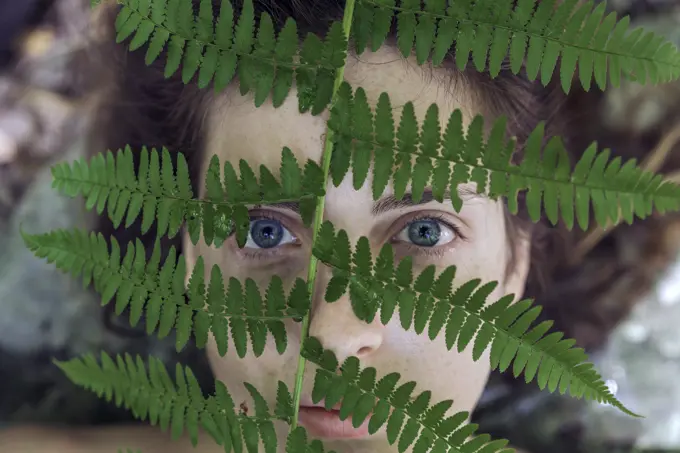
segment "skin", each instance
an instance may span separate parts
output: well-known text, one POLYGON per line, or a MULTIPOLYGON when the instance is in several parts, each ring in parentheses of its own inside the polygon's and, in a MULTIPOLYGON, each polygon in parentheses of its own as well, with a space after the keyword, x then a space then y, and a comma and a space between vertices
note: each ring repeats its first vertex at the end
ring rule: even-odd
MULTIPOLYGON (((433 263, 439 271, 454 264, 458 268, 454 286, 475 278, 500 282, 489 299, 493 301, 507 293, 522 294, 529 266, 527 238, 519 238, 515 266, 506 274, 510 250, 505 231, 504 208, 500 202, 469 194, 463 196, 464 207, 458 214, 449 203, 440 204, 434 201, 416 206, 403 206, 374 215, 370 178, 358 192, 353 189, 350 174, 339 187, 328 185, 325 216, 338 229, 345 229, 352 244, 364 235, 369 239, 374 257, 385 242, 391 242, 398 256, 412 255, 415 274, 433 263), (409 223, 419 218, 434 218, 427 225, 439 224, 442 234, 438 242, 430 247, 414 245, 408 232, 409 223)), ((403 330, 396 314, 386 326, 376 321, 369 325, 354 316, 347 295, 331 305, 322 300, 331 271, 322 265, 318 270, 316 291, 311 315, 310 334, 320 339, 325 347, 334 351, 340 362, 350 355, 359 356, 363 366, 377 367, 378 377, 391 372, 401 373, 402 381, 417 381, 416 392, 431 390, 433 403, 451 398, 455 403, 449 413, 473 410, 485 386, 489 373, 488 356, 473 362, 470 347, 462 353, 447 350, 443 334, 433 342, 426 336, 403 330)), ((264 164, 273 172, 279 167, 282 146, 288 146, 301 164, 309 158, 320 163, 327 117, 298 114, 295 93, 291 93, 283 106, 276 110, 268 103, 256 109, 251 98, 238 95, 238 86, 231 86, 209 106, 204 125, 208 138, 203 174, 213 153, 238 167, 238 160, 246 159, 254 169, 264 164)), ((354 87, 362 86, 366 91, 370 105, 375 105, 381 91, 390 93, 396 122, 406 101, 414 101, 416 114, 421 122, 430 103, 438 103, 443 129, 451 111, 460 107, 467 123, 484 109, 461 81, 451 80, 451 71, 420 67, 412 60, 404 60, 394 49, 384 47, 376 53, 349 58, 344 78, 354 87)), ((204 257, 207 278, 213 265, 218 265, 226 277, 253 278, 262 289, 276 273, 290 286, 296 277, 306 278, 312 231, 304 227, 298 215, 288 208, 260 206, 251 211, 254 221, 263 215, 281 224, 287 230, 282 244, 270 249, 260 249, 251 237, 245 249, 239 249, 232 237, 218 250, 199 241, 196 247, 185 237, 186 258, 190 271, 198 254, 204 257)), ((213 337, 206 350, 215 376, 226 384, 236 403, 252 407, 250 397, 242 383, 249 382, 261 392, 272 408, 275 404, 277 379, 283 381, 293 390, 300 340, 300 325, 290 321, 287 325, 289 343, 284 355, 278 355, 271 338, 262 357, 256 359, 251 353, 244 359, 239 359, 230 340, 228 355, 220 357, 213 337)), ((157 438, 157 428, 140 427, 135 430, 124 428, 82 432, 59 438, 66 445, 57 452, 104 451, 104 445, 143 447, 145 452, 177 450, 181 444, 175 444, 168 450, 167 437, 157 438)), ((395 451, 387 442, 384 430, 367 439, 325 441, 326 448, 342 453, 385 453, 395 451)), ((311 395, 315 366, 307 364, 302 399, 311 395)), ((22 450, 21 436, 16 434, 12 451, 44 451, 30 446, 22 450)), ((278 426, 280 451, 284 451, 286 426, 278 426)), ((198 451, 208 452, 217 451, 209 442, 200 443, 198 451)), ((388 186, 383 196, 388 197, 393 189, 388 186)), ((56 440, 50 444, 50 451, 55 451, 56 440)), ((475 187, 462 187, 470 193, 475 187)))

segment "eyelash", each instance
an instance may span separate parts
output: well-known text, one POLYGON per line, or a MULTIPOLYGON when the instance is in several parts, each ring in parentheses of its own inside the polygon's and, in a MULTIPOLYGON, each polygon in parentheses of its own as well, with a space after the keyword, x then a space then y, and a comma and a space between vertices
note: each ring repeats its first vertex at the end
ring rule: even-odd
MULTIPOLYGON (((444 214, 421 214, 410 219, 402 226, 400 230, 407 227, 410 223, 422 220, 433 220, 442 224, 453 231, 455 235, 454 240, 467 240, 458 227, 446 220, 444 214)), ((445 246, 424 247, 413 244, 406 243, 404 246, 408 252, 415 253, 429 257, 442 258, 449 248, 445 246)), ((243 248, 239 251, 244 257, 252 259, 264 259, 279 255, 281 252, 282 247, 274 247, 270 249, 251 249, 243 248)), ((287 222, 279 216, 264 212, 259 212, 250 215, 250 221, 260 220, 265 219, 280 222, 282 226, 290 231, 286 224, 287 222)))

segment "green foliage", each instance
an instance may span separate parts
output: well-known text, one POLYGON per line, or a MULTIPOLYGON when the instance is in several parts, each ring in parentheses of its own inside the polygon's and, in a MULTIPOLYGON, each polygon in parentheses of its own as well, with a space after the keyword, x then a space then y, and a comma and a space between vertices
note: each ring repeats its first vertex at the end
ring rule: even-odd
POLYGON ((184 223, 193 244, 197 243, 202 232, 206 244, 220 246, 229 235, 234 233, 241 247, 245 244, 250 226, 247 205, 298 201, 304 222, 308 225, 314 213, 316 197, 325 194, 322 169, 310 159, 302 170, 289 148, 283 148, 279 182, 266 167, 260 166, 260 179, 244 159, 239 162, 240 177, 230 162, 224 162, 223 174, 217 156, 211 159, 206 177, 207 199, 195 199, 185 156, 179 153, 175 169, 168 149, 164 148, 160 154, 155 148, 149 152, 145 147, 139 152, 140 164, 135 172, 133 152, 129 146, 114 155, 111 151, 97 155, 88 163, 83 159, 70 164, 63 162, 52 167, 53 187, 72 197, 82 194, 86 199, 86 209, 94 209, 101 215, 105 210, 117 229, 125 218, 125 228, 129 227, 142 214, 141 234, 148 232, 155 219, 159 236, 175 237, 184 223))
POLYGON ((272 19, 267 13, 262 14, 256 27, 252 0, 245 0, 239 17, 230 2, 223 1, 218 15, 219 19, 213 24, 212 0, 202 0, 196 17, 190 1, 180 0, 121 0, 122 6, 116 21, 117 42, 122 42, 131 37, 130 50, 136 50, 147 44, 145 62, 151 64, 160 57, 163 50, 168 50, 164 73, 169 78, 182 67, 181 78, 187 84, 197 75, 198 88, 206 88, 213 80, 215 91, 221 91, 238 75, 241 94, 253 92, 256 106, 261 106, 271 93, 273 106, 280 107, 287 96, 294 80, 298 90, 300 113, 310 111, 315 115, 321 113, 331 101, 333 84, 338 68, 344 66, 347 43, 340 24, 336 23, 331 27, 325 41, 321 41, 316 35, 308 34, 299 53, 297 24, 289 18, 277 36, 272 19))
MULTIPOLYGON (((313 440, 309 443, 306 431, 304 428, 298 426, 292 429, 287 437, 286 446, 286 453, 324 453, 324 447, 322 442, 318 440, 313 440)), ((332 450, 328 453, 334 453, 332 450)))
POLYGON ((507 118, 502 116, 493 123, 487 140, 483 115, 476 115, 465 132, 462 111, 456 108, 449 117, 445 131, 441 132, 438 105, 432 104, 428 109, 423 123, 418 125, 412 101, 405 104, 397 128, 388 94, 382 92, 374 113, 367 102, 365 91, 359 87, 353 95, 350 85, 343 83, 338 92, 338 99, 332 108, 328 128, 334 131, 334 152, 331 173, 335 186, 339 185, 351 167, 355 190, 363 186, 373 165, 372 197, 377 200, 391 181, 397 198, 403 197, 409 184, 412 198, 416 201, 421 199, 426 187, 431 187, 434 199, 442 203, 448 196, 458 212, 463 204, 456 188, 462 183, 475 182, 479 193, 487 192, 491 198, 506 197, 511 213, 516 214, 518 210, 517 198, 520 191, 528 190, 526 202, 532 221, 540 220, 543 205, 547 218, 555 225, 561 217, 569 230, 573 228, 575 218, 584 231, 588 227, 591 206, 599 225, 605 227, 611 222, 618 222, 621 217, 631 224, 635 215, 642 219, 652 214, 654 206, 659 213, 680 209, 680 187, 664 180, 662 176, 643 171, 633 158, 622 165, 621 157, 610 159, 610 150, 598 152, 596 142, 591 145, 572 169, 568 154, 559 137, 552 137, 545 146, 544 123, 540 123, 531 133, 523 149, 523 158, 519 164, 512 163, 516 147, 515 140, 505 140, 507 118))
POLYGON ((574 397, 608 403, 631 415, 635 415, 623 406, 612 394, 588 360, 582 348, 573 348, 576 340, 562 339, 563 335, 558 332, 546 335, 553 323, 545 321, 533 326, 541 310, 540 306, 532 306, 532 300, 528 299, 513 303, 514 295, 505 295, 491 304, 488 297, 497 286, 497 282, 482 283, 479 279, 470 280, 452 291, 456 270, 455 266, 446 267, 437 275, 435 265, 428 266, 419 275, 414 276, 411 257, 407 257, 396 264, 391 244, 384 244, 374 265, 367 238, 361 237, 352 252, 346 231, 335 232, 331 223, 325 222, 321 227, 314 253, 323 263, 333 268, 334 274, 326 289, 325 300, 330 303, 337 302, 348 290, 353 310, 358 318, 370 323, 380 310, 380 322, 387 325, 398 308, 401 325, 405 330, 413 329, 419 336, 426 331, 432 341, 443 332, 448 350, 456 346, 459 353, 472 345, 473 360, 479 360, 490 347, 491 368, 507 371, 512 363, 515 378, 523 373, 527 384, 536 378, 539 387, 554 392, 559 388, 561 394, 568 392, 574 397))
POLYGON ((539 76, 545 86, 551 81, 559 60, 559 74, 563 91, 569 92, 578 64, 578 77, 584 89, 588 90, 594 78, 599 88, 606 89, 608 75, 612 86, 619 87, 621 76, 644 83, 648 81, 652 83, 666 82, 680 78, 680 55, 674 45, 662 36, 637 28, 629 32, 629 17, 618 20, 614 11, 605 17, 606 2, 599 2, 596 7, 592 0, 578 4, 578 0, 475 0, 448 2, 441 0, 425 0, 425 8, 421 10, 421 2, 414 0, 360 0, 355 11, 356 25, 354 35, 359 53, 370 45, 374 51, 384 44, 392 18, 396 16, 398 31, 397 46, 405 57, 410 55, 414 46, 418 63, 423 64, 430 58, 435 65, 441 64, 451 48, 455 48, 455 59, 458 69, 464 70, 471 59, 477 71, 488 70, 492 77, 497 77, 509 53, 510 70, 517 75, 524 65, 529 79, 533 81, 539 76))
POLYGON ((272 335, 279 353, 283 353, 288 343, 283 320, 287 318, 303 318, 308 312, 310 299, 304 280, 298 279, 286 298, 281 278, 276 276, 272 279, 263 299, 254 281, 248 278, 243 286, 238 279, 230 278, 225 292, 223 275, 216 264, 210 270, 210 278, 206 285, 203 258, 199 257, 191 274, 187 289, 184 284, 187 272, 184 256, 176 257, 174 246, 161 266, 160 261, 160 243, 155 244, 150 260, 146 263, 145 248, 139 239, 129 244, 121 261, 121 249, 115 238, 111 238, 110 246, 102 235, 88 234, 79 230, 59 230, 41 235, 22 234, 26 244, 35 254, 76 277, 82 277, 84 285, 94 284, 95 289, 102 294, 102 304, 107 305, 115 297, 115 311, 119 316, 129 305, 131 326, 136 326, 145 313, 147 335, 156 332, 161 339, 175 329, 177 350, 182 350, 193 334, 197 347, 205 347, 210 331, 214 334, 220 354, 225 356, 230 337, 240 358, 246 356, 249 336, 254 355, 258 357, 263 353, 268 334, 272 335))
MULTIPOLYGON (((177 440, 186 429, 194 446, 198 443, 199 428, 204 429, 226 452, 242 453, 244 444, 247 453, 257 453, 259 444, 263 444, 265 453, 276 453, 276 435, 273 420, 289 421, 292 412, 290 392, 284 383, 279 380, 276 408, 272 414, 263 396, 250 384, 243 383, 254 401, 255 415, 248 415, 236 406, 232 396, 221 381, 215 381, 215 394, 204 397, 195 376, 190 369, 177 364, 173 381, 162 362, 152 356, 148 360, 148 367, 140 356, 116 355, 115 360, 102 351, 100 363, 90 354, 65 362, 55 362, 71 381, 122 407, 128 408, 137 419, 149 421, 154 426, 159 425, 164 432, 170 429, 173 439, 177 440)), ((293 442, 298 442, 300 438, 300 430, 290 436, 293 442)), ((310 451, 322 453, 324 448, 317 446, 310 451)))
POLYGON ((410 257, 397 261, 388 243, 373 260, 368 237, 351 244, 347 233, 323 222, 326 180, 339 185, 351 168, 355 190, 363 186, 371 171, 374 200, 392 183, 396 197, 420 200, 427 189, 439 203, 448 198, 460 210, 459 184, 471 182, 491 198, 506 197, 511 212, 518 212, 518 192, 525 191, 528 210, 534 222, 544 213, 551 222, 588 228, 591 209, 600 226, 680 209, 680 188, 653 174, 591 146, 573 167, 559 138, 546 139, 543 123, 537 126, 523 145, 521 162, 512 162, 516 141, 508 139, 504 117, 487 127, 479 115, 465 128, 461 111, 453 111, 442 133, 437 105, 430 106, 422 124, 417 121, 412 101, 405 104, 397 126, 388 94, 383 92, 373 109, 362 87, 355 90, 342 81, 350 34, 358 52, 383 46, 393 24, 397 28, 396 45, 405 57, 415 49, 417 62, 440 64, 451 49, 461 71, 471 59, 475 69, 498 76, 507 56, 513 74, 525 68, 529 79, 549 83, 558 64, 562 88, 567 92, 577 71, 582 87, 619 85, 621 76, 654 84, 680 78, 680 52, 663 38, 638 28, 628 33, 628 19, 605 14, 604 4, 526 0, 425 0, 347 0, 342 22, 332 22, 324 39, 310 33, 301 41, 292 18, 279 25, 267 14, 256 15, 253 0, 245 0, 237 11, 227 0, 214 12, 212 0, 121 0, 115 25, 118 43, 126 42, 132 52, 146 47, 146 63, 151 65, 165 53, 164 73, 205 89, 211 82, 219 92, 238 77, 241 95, 251 94, 258 108, 271 96, 273 107, 281 106, 295 81, 299 111, 318 115, 331 105, 322 165, 309 161, 301 168, 290 149, 284 147, 278 174, 261 165, 257 173, 244 159, 236 166, 212 156, 205 177, 205 198, 196 197, 187 161, 180 151, 174 162, 169 151, 141 148, 137 165, 131 148, 53 167, 54 187, 69 196, 83 195, 86 207, 111 218, 115 227, 129 228, 140 216, 142 234, 156 224, 158 239, 149 259, 139 238, 122 248, 115 239, 76 230, 22 236, 30 251, 100 291, 104 305, 114 302, 117 315, 129 307, 132 326, 145 319, 147 333, 163 337, 175 330, 178 351, 192 338, 202 348, 212 333, 222 356, 232 341, 238 357, 263 355, 270 334, 279 353, 287 349, 286 318, 301 322, 301 349, 293 394, 280 380, 274 412, 255 386, 244 384, 252 399, 255 414, 238 411, 226 386, 218 380, 215 394, 205 399, 191 370, 177 366, 174 381, 157 358, 136 358, 101 354, 101 366, 92 355, 57 363, 71 380, 178 437, 186 430, 195 446, 200 427, 228 452, 277 452, 276 420, 290 424, 286 453, 324 453, 321 441, 310 441, 297 420, 306 360, 318 366, 312 397, 330 407, 341 401, 340 418, 352 417, 354 427, 366 422, 372 434, 385 425, 389 443, 400 451, 505 452, 507 441, 476 434, 465 412, 447 416, 453 401, 432 402, 427 389, 412 398, 416 382, 399 383, 399 373, 386 374, 378 381, 376 368, 364 367, 352 356, 340 368, 336 356, 308 334, 317 262, 334 270, 323 297, 328 304, 347 296, 359 320, 390 322, 397 310, 401 327, 434 339, 443 333, 446 347, 461 352, 470 347, 475 361, 488 352, 492 368, 537 381, 539 388, 609 404, 635 416, 612 395, 583 352, 545 321, 535 324, 541 308, 509 295, 488 301, 498 282, 454 282, 457 269, 428 267, 415 276, 410 257), (282 202, 298 202, 304 223, 312 229, 314 239, 308 281, 297 279, 286 296, 283 279, 275 275, 263 295, 252 279, 227 278, 215 264, 208 270, 200 256, 189 274, 184 258, 173 248, 161 264, 160 237, 175 237, 183 226, 195 246, 202 235, 208 246, 220 247, 232 234, 238 246, 244 247, 250 227, 249 207, 282 202))
POLYGON ((411 380, 398 386, 400 373, 389 373, 377 381, 377 370, 372 367, 361 368, 359 359, 350 356, 340 367, 333 351, 324 350, 318 339, 311 337, 306 340, 301 353, 305 358, 319 367, 316 372, 312 397, 315 404, 324 399, 325 408, 330 409, 341 401, 340 419, 351 417, 353 427, 359 427, 368 420, 368 428, 371 435, 386 425, 387 439, 390 445, 396 444, 400 453, 413 446, 413 453, 422 453, 446 451, 495 453, 513 451, 504 448, 508 441, 504 440, 491 441, 490 435, 485 434, 472 438, 478 426, 466 423, 470 414, 465 411, 443 418, 453 405, 452 399, 431 404, 431 391, 424 391, 416 396, 412 396, 417 383, 411 380))

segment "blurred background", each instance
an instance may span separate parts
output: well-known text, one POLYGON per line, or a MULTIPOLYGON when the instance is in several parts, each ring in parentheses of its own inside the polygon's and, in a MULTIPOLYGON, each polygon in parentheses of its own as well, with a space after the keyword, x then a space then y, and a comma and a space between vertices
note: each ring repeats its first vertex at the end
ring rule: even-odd
MULTIPOLYGON (((81 64, 92 36, 89 0, 0 0, 0 428, 19 423, 87 425, 131 421, 130 415, 71 385, 52 363, 52 358, 65 359, 77 354, 102 350, 156 355, 172 365, 178 359, 191 366, 202 381, 209 387, 210 373, 201 351, 189 348, 177 356, 172 337, 162 341, 142 336, 122 336, 112 333, 119 321, 103 318, 97 297, 31 254, 20 239, 19 226, 32 233, 77 226, 86 228, 91 221, 78 200, 68 200, 51 190, 50 164, 84 155, 83 141, 94 98, 93 81, 84 79, 81 64)), ((569 260, 550 270, 552 276, 541 304, 559 306, 557 324, 587 349, 611 389, 624 404, 647 417, 640 420, 629 418, 606 406, 548 394, 504 376, 494 374, 474 418, 484 432, 507 439, 527 453, 579 453, 651 451, 680 451, 680 216, 667 215, 604 231, 594 229, 578 237, 569 260)), ((618 155, 638 158, 647 168, 680 178, 680 83, 656 87, 627 84, 604 93, 573 90, 567 106, 570 122, 578 129, 577 147, 595 140, 618 155)), ((680 45, 680 0, 609 0, 608 8, 631 16, 633 23, 657 31, 680 45)))

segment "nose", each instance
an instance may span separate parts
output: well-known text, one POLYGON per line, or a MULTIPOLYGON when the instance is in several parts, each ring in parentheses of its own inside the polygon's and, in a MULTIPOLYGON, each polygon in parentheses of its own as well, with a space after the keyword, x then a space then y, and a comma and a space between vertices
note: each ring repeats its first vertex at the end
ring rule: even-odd
POLYGON ((320 269, 317 278, 323 282, 316 294, 314 306, 311 316, 309 335, 319 339, 324 348, 334 352, 341 365, 348 356, 355 356, 360 359, 364 359, 375 353, 380 347, 383 341, 385 328, 376 316, 371 324, 359 319, 353 312, 348 292, 338 300, 332 303, 326 302, 324 296, 329 272, 325 269, 320 269))

